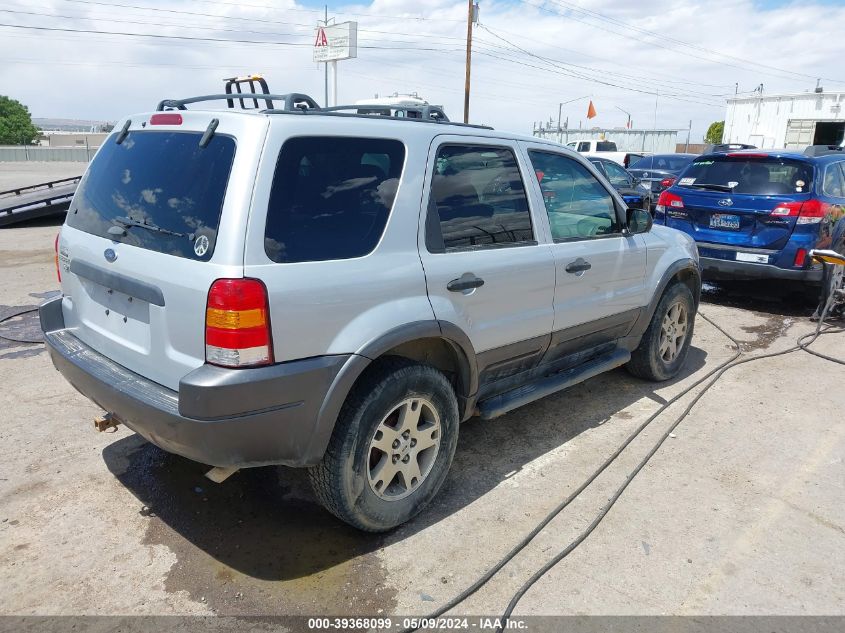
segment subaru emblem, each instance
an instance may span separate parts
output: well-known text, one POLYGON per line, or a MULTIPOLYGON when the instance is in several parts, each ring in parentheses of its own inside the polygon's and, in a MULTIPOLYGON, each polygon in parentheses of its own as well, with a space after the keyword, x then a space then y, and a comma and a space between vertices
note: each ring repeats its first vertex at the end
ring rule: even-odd
POLYGON ((721 205, 719 206, 729 207, 733 205, 733 203, 732 199, 728 198, 724 199, 722 199, 718 200, 717 204, 721 205))
POLYGON ((104 251, 104 255, 105 259, 109 262, 113 262, 117 259, 117 255, 115 251, 113 249, 109 248, 104 251))

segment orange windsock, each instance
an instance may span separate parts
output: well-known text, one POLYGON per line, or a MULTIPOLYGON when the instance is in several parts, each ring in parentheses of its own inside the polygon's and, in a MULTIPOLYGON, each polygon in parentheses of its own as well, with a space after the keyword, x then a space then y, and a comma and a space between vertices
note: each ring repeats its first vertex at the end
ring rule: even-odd
POLYGON ((597 116, 597 112, 593 104, 592 100, 590 100, 587 112, 587 119, 591 119, 597 116))

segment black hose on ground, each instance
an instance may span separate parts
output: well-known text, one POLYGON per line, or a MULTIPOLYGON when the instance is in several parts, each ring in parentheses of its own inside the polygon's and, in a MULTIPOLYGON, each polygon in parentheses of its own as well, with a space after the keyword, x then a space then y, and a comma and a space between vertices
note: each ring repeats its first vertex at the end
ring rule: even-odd
MULTIPOLYGON (((33 344, 44 343, 43 337, 37 338, 38 339, 23 337, 17 337, 6 334, 0 333, 0 338, 8 341, 20 343, 33 344)), ((3 317, 0 321, 1 324, 13 318, 26 314, 39 311, 37 307, 33 308, 26 308, 15 311, 3 317)))
MULTIPOLYGON (((809 350, 809 346, 822 334, 843 332, 845 329, 821 328, 825 315, 820 319, 816 331, 799 338, 796 345, 785 350, 739 359, 742 354, 740 342, 704 314, 699 312, 700 316, 730 340, 736 350, 731 358, 723 362, 662 405, 643 422, 583 483, 545 517, 503 557, 478 579, 454 598, 424 618, 437 618, 451 610, 475 593, 519 553, 556 517, 599 477, 640 434, 646 427, 671 406, 707 380, 712 378, 687 406, 680 415, 661 436, 652 448, 628 476, 589 526, 565 548, 533 574, 515 593, 502 617, 497 633, 502 631, 518 602, 538 580, 582 543, 594 530, 607 514, 633 479, 646 465, 670 435, 687 416, 702 397, 729 369, 749 362, 783 355, 802 350, 836 363, 845 364, 843 361, 809 350)), ((402 633, 409 633, 418 629, 411 628, 402 633)))

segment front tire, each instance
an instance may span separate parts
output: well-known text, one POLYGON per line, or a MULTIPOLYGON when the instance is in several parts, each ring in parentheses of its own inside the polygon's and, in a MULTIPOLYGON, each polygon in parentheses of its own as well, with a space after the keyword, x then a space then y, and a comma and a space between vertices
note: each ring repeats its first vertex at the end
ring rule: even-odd
POLYGON ((660 300, 649 325, 639 345, 626 366, 627 370, 635 376, 655 382, 668 380, 676 376, 682 367, 687 357, 694 327, 695 305, 692 293, 684 283, 676 282, 667 288, 660 300))
POLYGON ((435 496, 444 480, 452 461, 457 444, 459 417, 455 393, 447 378, 435 368, 398 357, 388 357, 375 362, 356 384, 343 406, 325 455, 320 464, 309 469, 309 477, 318 500, 332 514, 359 529, 374 532, 390 530, 417 515, 435 496))

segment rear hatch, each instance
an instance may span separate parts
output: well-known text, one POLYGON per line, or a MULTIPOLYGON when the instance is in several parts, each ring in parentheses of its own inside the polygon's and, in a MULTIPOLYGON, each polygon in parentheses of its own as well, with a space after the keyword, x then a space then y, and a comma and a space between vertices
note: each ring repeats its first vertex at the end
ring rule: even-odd
POLYGON ((121 121, 95 156, 75 194, 59 242, 65 324, 82 341, 119 364, 166 387, 177 390, 180 378, 205 362, 205 314, 208 290, 215 278, 242 278, 245 227, 258 159, 267 128, 266 116, 220 112, 185 112, 133 116, 123 139, 121 121), (219 123, 206 145, 200 144, 213 119, 219 123))
POLYGON ((667 224, 691 233, 697 241, 746 248, 780 250, 786 245, 796 224, 801 204, 812 198, 813 165, 801 160, 757 154, 751 155, 738 153, 719 156, 707 156, 696 159, 667 193, 679 196, 682 201, 682 207, 675 203, 667 213, 667 224))

